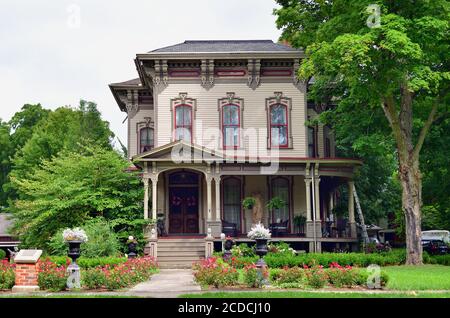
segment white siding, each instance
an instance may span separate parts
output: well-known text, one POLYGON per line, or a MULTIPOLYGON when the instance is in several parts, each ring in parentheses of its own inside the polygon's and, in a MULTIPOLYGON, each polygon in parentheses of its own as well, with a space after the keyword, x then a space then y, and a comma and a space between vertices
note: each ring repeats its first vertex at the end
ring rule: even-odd
POLYGON ((153 109, 139 109, 135 116, 128 119, 129 128, 128 149, 128 153, 129 159, 137 154, 138 154, 138 146, 139 134, 138 123, 145 123, 145 118, 148 117, 154 119, 154 113, 153 109))
POLYGON ((211 139, 201 138, 209 128, 216 129, 220 137, 220 127, 218 105, 218 100, 225 97, 227 92, 234 92, 236 97, 244 99, 244 109, 242 115, 243 119, 242 128, 255 128, 258 134, 258 142, 253 141, 245 146, 248 153, 253 154, 257 153, 261 156, 267 156, 267 125, 266 98, 274 97, 274 92, 282 92, 283 96, 292 99, 291 126, 293 141, 292 149, 280 149, 280 157, 296 156, 307 157, 307 145, 305 121, 305 101, 304 94, 291 83, 262 83, 256 90, 252 90, 245 84, 217 84, 208 91, 198 84, 169 84, 157 97, 157 103, 156 107, 158 124, 157 141, 156 147, 172 142, 172 122, 171 99, 178 97, 180 92, 187 92, 189 97, 197 100, 197 110, 195 115, 194 142, 220 151, 219 142, 211 144, 211 139), (198 133, 203 130, 203 134, 198 133))

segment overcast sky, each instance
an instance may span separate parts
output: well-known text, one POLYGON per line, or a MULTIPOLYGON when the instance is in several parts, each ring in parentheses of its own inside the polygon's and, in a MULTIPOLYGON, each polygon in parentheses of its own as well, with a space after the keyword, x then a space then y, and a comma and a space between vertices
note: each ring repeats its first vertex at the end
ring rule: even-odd
POLYGON ((81 1, 48 0, 0 0, 0 89, 1 93, 0 118, 6 121, 26 103, 41 103, 44 107, 53 109, 65 105, 77 106, 80 98, 96 102, 105 119, 110 122, 111 128, 122 141, 126 141, 126 126, 122 122, 126 116, 117 106, 107 85, 113 82, 119 82, 138 77, 133 61, 135 54, 189 40, 232 39, 270 39, 276 41, 280 34, 275 25, 275 17, 271 14, 276 5, 274 0, 131 0, 124 1, 88 0, 81 1))

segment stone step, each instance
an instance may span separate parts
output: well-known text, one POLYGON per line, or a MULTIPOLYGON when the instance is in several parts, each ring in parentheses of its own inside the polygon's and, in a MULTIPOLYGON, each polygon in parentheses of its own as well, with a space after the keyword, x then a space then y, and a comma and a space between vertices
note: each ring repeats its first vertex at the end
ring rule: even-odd
POLYGON ((196 246, 184 246, 178 247, 180 246, 174 246, 158 245, 158 251, 170 251, 174 252, 181 251, 194 251, 192 252, 201 251, 205 252, 205 246, 198 247, 196 246))
POLYGON ((160 250, 159 248, 157 252, 158 256, 159 257, 168 256, 172 256, 176 255, 181 256, 203 257, 205 256, 205 252, 204 250, 198 251, 193 251, 179 250, 175 251, 169 250, 160 250))
POLYGON ((159 268, 164 269, 191 269, 192 267, 192 263, 183 263, 177 262, 179 263, 163 263, 159 264, 159 268))

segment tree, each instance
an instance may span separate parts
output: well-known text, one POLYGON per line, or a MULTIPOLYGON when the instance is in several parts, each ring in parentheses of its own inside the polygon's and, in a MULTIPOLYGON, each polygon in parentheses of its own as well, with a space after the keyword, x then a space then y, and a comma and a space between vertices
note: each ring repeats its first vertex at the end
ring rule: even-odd
POLYGON ((11 188, 8 177, 12 167, 11 159, 16 153, 31 137, 36 126, 42 121, 46 119, 48 114, 51 111, 43 109, 40 104, 33 105, 31 104, 25 104, 21 109, 21 111, 17 112, 8 123, 0 123, 0 161, 1 165, 0 186, 0 206, 6 206, 8 199, 11 200, 15 198, 15 194, 14 189, 11 188))
POLYGON ((303 60, 299 73, 300 77, 307 80, 313 76, 320 87, 343 87, 335 97, 339 100, 350 98, 358 102, 354 107, 363 107, 368 110, 380 106, 387 120, 395 143, 398 166, 398 174, 402 189, 402 209, 405 217, 407 256, 406 264, 422 264, 421 227, 422 179, 420 168, 420 153, 431 126, 438 117, 447 115, 449 79, 448 39, 450 3, 445 0, 426 1, 392 0, 336 0, 332 1, 318 0, 277 0, 282 7, 274 12, 277 16, 277 26, 283 30, 282 39, 287 40, 294 46, 306 48, 307 59, 303 60), (377 11, 378 7, 381 14, 379 25, 377 11), (367 8, 375 8, 371 13, 367 8))
POLYGON ((10 126, 6 123, 0 120, 0 210, 1 212, 1 207, 6 205, 7 196, 5 192, 1 190, 3 185, 6 181, 10 170, 10 158, 12 150, 12 147, 10 135, 10 126))
POLYGON ((76 152, 87 145, 95 145, 107 149, 111 149, 111 140, 114 135, 109 128, 108 122, 102 120, 101 115, 94 103, 81 100, 80 105, 77 109, 62 107, 50 112, 45 120, 42 120, 33 131, 24 144, 16 153, 12 161, 12 170, 10 175, 17 178, 22 178, 30 174, 30 172, 44 160, 49 160, 63 150, 67 150, 76 152))
POLYGON ((80 226, 90 219, 97 217, 103 217, 110 222, 116 232, 122 237, 132 235, 142 238, 142 226, 145 222, 142 214, 143 188, 138 177, 134 174, 126 171, 129 163, 113 150, 108 150, 98 146, 92 147, 86 147, 80 146, 77 152, 61 151, 52 160, 44 160, 41 165, 33 168, 32 173, 20 178, 12 177, 11 180, 18 191, 20 199, 16 200, 12 210, 14 221, 13 233, 19 236, 24 247, 37 247, 47 249, 49 241, 56 232, 63 228, 80 226))

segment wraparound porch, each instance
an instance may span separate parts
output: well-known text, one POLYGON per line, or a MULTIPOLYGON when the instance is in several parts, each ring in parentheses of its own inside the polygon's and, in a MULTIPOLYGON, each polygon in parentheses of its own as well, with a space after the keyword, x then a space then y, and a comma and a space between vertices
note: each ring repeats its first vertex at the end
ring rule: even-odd
POLYGON ((300 242, 307 242, 310 246, 309 250, 320 250, 321 242, 347 243, 357 241, 353 196, 350 195, 347 218, 336 216, 333 209, 338 199, 336 189, 339 185, 347 184, 349 195, 353 191, 353 172, 360 162, 352 159, 324 159, 310 158, 280 159, 276 170, 267 169, 268 164, 263 163, 210 160, 194 160, 187 162, 176 163, 152 154, 140 158, 136 163, 142 167, 145 192, 144 207, 144 217, 155 219, 159 218, 164 220, 164 234, 170 236, 205 236, 210 232, 213 237, 217 239, 225 232, 243 243, 253 223, 252 211, 243 209, 241 204, 244 197, 260 195, 263 206, 261 221, 266 227, 272 227, 276 224, 282 223, 286 227, 279 233, 273 231, 273 240, 300 242), (264 205, 274 196, 282 197, 287 205, 281 209, 272 212, 264 205), (300 227, 294 220, 299 216, 303 216, 305 220, 304 225, 300 227))

